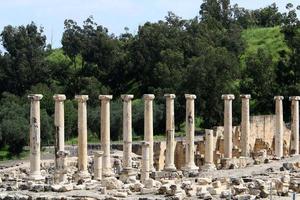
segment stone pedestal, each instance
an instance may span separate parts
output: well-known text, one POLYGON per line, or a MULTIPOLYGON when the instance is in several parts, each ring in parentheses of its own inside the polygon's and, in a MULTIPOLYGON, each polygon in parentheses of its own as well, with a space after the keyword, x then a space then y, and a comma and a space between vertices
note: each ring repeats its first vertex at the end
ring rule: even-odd
POLYGON ((90 178, 90 175, 88 171, 88 162, 87 141, 87 105, 88 95, 76 95, 75 98, 78 102, 78 170, 77 174, 79 178, 83 179, 90 178))
POLYGON ((291 127, 292 137, 291 150, 291 154, 294 155, 298 155, 299 153, 299 104, 300 96, 294 96, 289 98, 291 102, 291 114, 292 112, 291 121, 291 127))
POLYGON ((241 114, 242 112, 241 123, 241 150, 242 148, 241 156, 244 157, 249 157, 250 155, 250 146, 249 142, 250 130, 250 112, 249 101, 251 97, 251 95, 244 94, 239 96, 242 98, 242 109, 241 114))
POLYGON ((208 171, 212 170, 216 170, 216 167, 214 163, 214 141, 213 130, 206 129, 205 132, 205 162, 204 166, 201 167, 202 170, 208 171))
POLYGON ((66 183, 67 181, 67 163, 66 159, 69 153, 66 151, 58 151, 56 154, 57 159, 56 162, 56 168, 54 176, 54 180, 56 184, 62 183, 66 183))
POLYGON ((29 98, 31 102, 30 115, 30 170, 29 179, 34 180, 42 180, 45 178, 41 176, 40 165, 40 100, 42 99, 43 95, 39 94, 31 94, 27 96, 29 98))
POLYGON ((102 161, 103 151, 95 151, 94 154, 94 180, 102 180, 102 161))
POLYGON ((166 148, 165 163, 164 170, 167 171, 176 171, 176 168, 174 162, 175 139, 175 128, 174 109, 174 104, 175 94, 167 94, 163 95, 166 97, 166 148))
POLYGON ((225 94, 227 95, 222 95, 222 99, 224 100, 224 158, 227 159, 233 158, 232 157, 232 147, 233 149, 232 140, 232 100, 236 99, 234 98, 236 97, 232 94, 225 94))
POLYGON ((144 103, 144 140, 149 143, 149 155, 150 169, 153 171, 155 171, 154 164, 153 166, 154 161, 153 150, 153 101, 155 97, 153 94, 145 94, 143 95, 144 103))
POLYGON ((143 183, 150 178, 150 173, 149 152, 150 150, 149 145, 150 147, 149 143, 144 141, 143 143, 142 141, 142 158, 141 175, 141 182, 143 183))
POLYGON ((194 107, 194 100, 196 99, 196 95, 191 94, 187 94, 185 95, 186 101, 186 143, 185 154, 186 152, 185 161, 185 165, 183 169, 185 171, 198 171, 199 168, 195 165, 194 157, 195 151, 194 143, 195 127, 194 107))
POLYGON ((64 100, 66 100, 66 96, 61 94, 57 94, 53 96, 53 98, 55 101, 55 111, 54 116, 55 134, 55 159, 56 169, 58 166, 58 151, 64 151, 64 100))
POLYGON ((132 160, 131 156, 132 152, 132 99, 135 97, 132 95, 121 95, 121 97, 123 101, 123 161, 122 159, 123 165, 123 169, 121 173, 121 177, 122 181, 126 181, 129 178, 135 178, 136 174, 132 167, 132 160))
POLYGON ((102 172, 104 177, 108 177, 113 175, 111 164, 110 149, 110 100, 112 99, 112 95, 99 95, 99 99, 101 102, 101 149, 104 153, 103 154, 103 160, 102 172))
POLYGON ((275 141, 275 155, 278 159, 279 158, 283 157, 283 109, 282 100, 285 98, 282 96, 276 96, 274 97, 276 109, 275 111, 276 115, 276 124, 275 141))

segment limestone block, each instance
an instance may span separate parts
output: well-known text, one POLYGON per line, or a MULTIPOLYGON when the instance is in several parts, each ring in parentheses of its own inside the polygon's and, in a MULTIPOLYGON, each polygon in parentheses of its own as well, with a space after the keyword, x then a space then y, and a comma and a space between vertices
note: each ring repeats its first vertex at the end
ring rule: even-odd
POLYGON ((107 177, 105 178, 101 181, 101 182, 103 186, 107 188, 107 190, 118 189, 122 188, 123 184, 123 183, 114 177, 107 177))

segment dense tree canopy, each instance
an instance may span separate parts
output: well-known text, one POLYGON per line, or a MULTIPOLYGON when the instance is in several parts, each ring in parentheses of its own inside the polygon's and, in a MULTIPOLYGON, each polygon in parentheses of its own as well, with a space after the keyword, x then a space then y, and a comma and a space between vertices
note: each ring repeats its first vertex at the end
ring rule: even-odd
MULTIPOLYGON (((286 96, 300 94, 300 25, 296 11, 299 7, 288 4, 286 13, 280 13, 276 4, 255 10, 244 9, 236 5, 231 5, 229 0, 205 0, 200 6, 199 15, 192 19, 183 19, 170 11, 164 19, 154 22, 147 22, 139 27, 135 36, 125 28, 125 33, 118 36, 109 33, 108 29, 96 23, 92 17, 87 18, 81 27, 75 20, 65 19, 61 49, 53 49, 48 45, 42 28, 38 28, 34 23, 15 27, 8 25, 1 31, 0 40, 5 50, 0 56, 0 90, 1 94, 0 123, 0 148, 8 145, 12 153, 17 154, 21 152, 24 145, 28 144, 28 127, 29 103, 27 97, 28 93, 42 93, 44 97, 41 102, 42 141, 44 145, 53 144, 54 136, 53 120, 54 108, 53 93, 65 93, 69 99, 65 101, 65 129, 66 139, 77 137, 77 104, 73 96, 77 94, 88 94, 90 98, 88 102, 88 119, 89 135, 99 136, 99 94, 114 94, 114 99, 111 105, 111 134, 114 141, 122 138, 122 103, 119 95, 129 93, 136 95, 133 104, 133 126, 135 138, 143 135, 143 107, 142 94, 154 93, 156 97, 154 107, 154 127, 156 135, 164 133, 165 125, 165 101, 162 94, 173 93, 177 95, 175 109, 177 131, 184 131, 183 126, 185 119, 185 93, 193 93, 197 95, 196 106, 197 130, 223 124, 223 102, 220 95, 231 92, 237 96, 242 93, 252 94, 251 114, 265 114, 274 112, 272 97, 278 94, 286 96), (278 27, 283 35, 285 48, 268 49, 259 44, 257 49, 251 49, 242 36, 243 31, 267 27, 278 27)), ((234 103, 234 122, 239 123, 240 104, 237 97, 234 103)))

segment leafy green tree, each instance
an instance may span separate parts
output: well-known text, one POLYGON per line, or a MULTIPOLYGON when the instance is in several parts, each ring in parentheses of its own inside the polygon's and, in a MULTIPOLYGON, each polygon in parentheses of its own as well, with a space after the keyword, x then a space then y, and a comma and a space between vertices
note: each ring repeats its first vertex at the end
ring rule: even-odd
POLYGON ((33 23, 26 26, 13 27, 9 25, 5 27, 1 34, 1 41, 6 51, 4 54, 4 59, 3 63, 0 67, 0 72, 2 76, 0 80, 1 92, 6 91, 16 94, 21 95, 28 89, 33 85, 41 82, 45 82, 48 78, 48 68, 44 59, 44 49, 46 45, 46 38, 43 34, 43 28, 38 29, 38 27, 33 23))

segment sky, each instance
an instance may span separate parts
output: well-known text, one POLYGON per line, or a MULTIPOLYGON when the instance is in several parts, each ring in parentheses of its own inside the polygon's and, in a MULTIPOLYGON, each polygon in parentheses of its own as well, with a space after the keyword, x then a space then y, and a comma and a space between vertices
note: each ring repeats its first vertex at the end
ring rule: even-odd
MULTIPOLYGON (((33 21, 39 26, 44 27, 44 32, 47 37, 47 43, 51 43, 54 48, 60 47, 62 34, 64 30, 64 19, 72 19, 81 24, 87 18, 92 15, 95 21, 98 24, 108 28, 109 32, 118 35, 125 32, 123 28, 128 27, 130 33, 136 33, 139 25, 141 25, 148 21, 153 22, 163 19, 170 10, 184 19, 190 19, 198 15, 199 10, 202 0, 0 0, 0 31, 2 31, 4 26, 9 25, 17 26, 29 24, 33 21)), ((237 3, 240 7, 244 7, 248 9, 255 9, 264 7, 275 2, 281 11, 285 11, 285 5, 288 3, 299 4, 299 0, 290 0, 286 1, 282 0, 231 0, 232 5, 237 3)), ((0 45, 0 50, 3 48, 0 45)))

